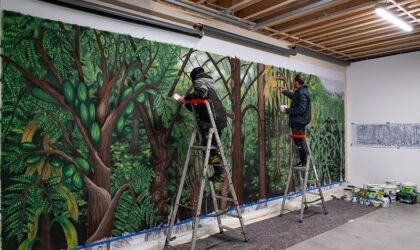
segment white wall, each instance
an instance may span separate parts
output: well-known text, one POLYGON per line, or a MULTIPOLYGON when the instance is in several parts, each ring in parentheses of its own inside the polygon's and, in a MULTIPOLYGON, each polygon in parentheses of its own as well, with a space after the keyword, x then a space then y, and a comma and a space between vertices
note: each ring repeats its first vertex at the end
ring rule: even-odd
POLYGON ((380 123, 420 123, 420 52, 409 53, 352 63, 347 70, 346 98, 347 112, 347 128, 348 172, 348 179, 351 184, 360 185, 367 183, 382 183, 388 179, 404 181, 415 181, 420 188, 420 149, 406 148, 375 148, 350 146, 351 140, 351 123, 367 124, 380 123))
MULTIPOLYGON (((125 34, 129 34, 135 37, 144 38, 151 40, 175 44, 228 56, 236 56, 242 59, 286 68, 325 77, 334 80, 344 82, 345 78, 345 67, 301 55, 289 57, 282 56, 218 39, 213 38, 206 35, 201 39, 145 26, 133 24, 78 11, 34 0, 3 0, 0 2, 2 10, 10 10, 43 18, 62 21, 68 23, 91 27, 97 29, 110 31, 125 34)), ((159 4, 150 0, 144 1, 136 1, 136 5, 147 9, 169 13, 173 16, 179 15, 179 18, 192 18, 193 15, 184 13, 180 10, 175 8, 167 9, 170 7, 159 4)), ((141 13, 132 9, 124 9, 124 10, 158 19, 163 19, 160 17, 155 17, 146 13, 141 13)), ((217 21, 211 20, 212 25, 226 26, 227 25, 217 21)), ((206 19, 196 19, 189 22, 197 22, 206 23, 206 19)), ((230 30, 238 29, 230 25, 230 30)), ((99 3, 107 5, 100 1, 91 1, 99 3)), ((248 35, 248 33, 242 33, 242 35, 248 35)), ((128 3, 133 1, 123 1, 128 3)))

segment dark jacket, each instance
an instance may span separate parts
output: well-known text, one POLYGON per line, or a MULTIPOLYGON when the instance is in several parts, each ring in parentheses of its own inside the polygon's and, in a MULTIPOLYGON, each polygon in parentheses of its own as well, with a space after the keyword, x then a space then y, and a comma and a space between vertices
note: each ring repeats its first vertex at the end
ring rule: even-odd
POLYGON ((289 114, 289 127, 302 127, 310 123, 311 119, 311 100, 307 85, 305 84, 298 89, 293 93, 287 90, 283 91, 283 94, 292 99, 291 102, 290 108, 286 109, 286 113, 289 114))
MULTIPOLYGON (((206 75, 205 75, 193 80, 194 92, 190 93, 185 96, 185 100, 188 101, 192 99, 207 99, 209 102, 215 119, 216 127, 219 129, 224 129, 227 125, 227 118, 225 109, 216 92, 216 87, 212 78, 206 75)), ((210 120, 207 110, 204 104, 199 104, 196 109, 199 122, 200 126, 205 127, 211 127, 210 120)), ((188 103, 187 108, 191 110, 188 103)))

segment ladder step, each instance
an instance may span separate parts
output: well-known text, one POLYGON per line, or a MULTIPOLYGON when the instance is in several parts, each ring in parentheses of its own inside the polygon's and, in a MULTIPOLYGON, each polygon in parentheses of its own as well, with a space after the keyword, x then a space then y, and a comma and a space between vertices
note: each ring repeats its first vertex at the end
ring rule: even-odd
POLYGON ((195 210, 197 209, 181 204, 176 204, 177 205, 191 210, 195 210))
POLYGON ((306 170, 306 167, 293 167, 293 170, 304 171, 306 170))
POLYGON ((307 191, 306 193, 308 194, 320 196, 320 193, 310 192, 307 191))
POLYGON ((316 202, 320 200, 322 200, 322 198, 321 198, 308 202, 305 201, 305 204, 308 204, 316 202))
POLYGON ((216 216, 226 215, 232 217, 239 218, 241 217, 236 214, 232 213, 231 213, 221 210, 217 210, 216 212, 216 216))
MULTIPOLYGON (((195 149, 205 150, 208 148, 205 146, 193 146, 190 148, 195 149)), ((217 149, 217 148, 212 146, 212 147, 209 148, 211 149, 217 149)))
MULTIPOLYGON (((307 180, 307 184, 316 184, 316 180, 307 180)), ((301 178, 300 181, 303 182, 304 182, 304 178, 301 178)))
POLYGON ((220 199, 234 202, 235 200, 231 198, 217 195, 214 196, 218 199, 220 199))

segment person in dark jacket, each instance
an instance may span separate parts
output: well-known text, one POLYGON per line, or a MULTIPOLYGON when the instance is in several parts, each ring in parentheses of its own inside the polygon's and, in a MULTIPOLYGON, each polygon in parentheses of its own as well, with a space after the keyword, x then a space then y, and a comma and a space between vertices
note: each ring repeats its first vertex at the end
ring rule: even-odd
MULTIPOLYGON (((280 88, 283 94, 291 99, 291 103, 290 108, 286 109, 282 112, 289 115, 289 125, 292 130, 292 134, 297 135, 305 135, 305 126, 310 123, 311 119, 311 98, 308 90, 308 86, 305 82, 304 76, 299 73, 295 76, 294 81, 294 85, 295 91, 293 92, 286 90, 282 87, 280 88)), ((303 138, 294 138, 294 141, 298 148, 300 159, 300 163, 296 164, 296 167, 302 167, 306 165, 307 157, 306 146, 303 138)))
MULTIPOLYGON (((209 101, 219 136, 221 137, 223 130, 227 125, 227 118, 225 109, 217 94, 213 78, 205 73, 203 68, 199 67, 195 67, 190 74, 194 88, 193 92, 181 97, 177 100, 177 104, 187 104, 186 107, 191 111, 191 106, 187 102, 192 99, 205 99, 209 101)), ((196 108, 198 121, 200 130, 203 140, 203 146, 206 146, 206 141, 210 127, 212 127, 210 118, 206 107, 203 103, 196 106, 196 108)), ((210 154, 209 163, 213 165, 214 171, 214 175, 209 178, 210 181, 220 182, 224 182, 223 169, 221 162, 220 152, 216 149, 211 149, 210 154)), ((213 136, 212 142, 212 146, 217 147, 215 136, 213 136)))

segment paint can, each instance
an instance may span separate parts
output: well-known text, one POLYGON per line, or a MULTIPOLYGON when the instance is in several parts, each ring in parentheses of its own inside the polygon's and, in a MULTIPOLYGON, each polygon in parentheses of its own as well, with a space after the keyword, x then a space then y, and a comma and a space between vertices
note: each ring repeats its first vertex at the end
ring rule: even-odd
POLYGON ((410 182, 402 182, 401 184, 402 188, 402 192, 409 193, 414 193, 416 189, 416 183, 410 182))
POLYGON ((364 189, 360 189, 359 194, 362 198, 363 197, 366 195, 366 190, 364 189))
POLYGON ((365 199, 364 201, 364 205, 369 206, 371 204, 369 199, 365 199))
POLYGON ((364 202, 364 197, 360 196, 362 197, 359 197, 359 204, 363 204, 364 202))
POLYGON ((382 186, 382 187, 384 191, 384 193, 388 195, 390 197, 391 201, 391 202, 395 202, 396 198, 397 191, 398 187, 396 185, 392 184, 385 184, 383 185, 382 186))
POLYGON ((352 201, 353 203, 357 203, 358 201, 357 197, 353 196, 355 197, 352 197, 352 201))
POLYGON ((352 200, 353 190, 352 188, 344 188, 344 198, 346 201, 350 201, 352 200))
POLYGON ((381 206, 385 208, 389 208, 390 204, 389 198, 385 197, 382 198, 381 206))
POLYGON ((371 202, 374 207, 379 207, 381 205, 381 201, 376 200, 372 200, 371 202))
POLYGON ((399 192, 401 189, 401 183, 400 181, 392 180, 388 180, 384 182, 389 185, 395 185, 397 188, 396 192, 399 192))

